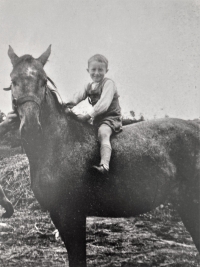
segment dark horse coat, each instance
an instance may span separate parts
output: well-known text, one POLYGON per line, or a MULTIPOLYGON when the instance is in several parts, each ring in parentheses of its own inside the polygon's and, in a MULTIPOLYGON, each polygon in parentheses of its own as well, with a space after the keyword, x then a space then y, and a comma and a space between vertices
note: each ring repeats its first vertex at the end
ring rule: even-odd
POLYGON ((37 60, 29 55, 18 57, 10 46, 8 53, 13 65, 13 70, 11 74, 13 103, 20 116, 21 122, 20 128, 22 140, 30 163, 31 181, 33 191, 39 202, 49 210, 51 217, 65 244, 68 252, 70 267, 86 266, 86 245, 85 236, 86 216, 100 216, 121 217, 132 216, 149 211, 167 200, 173 203, 177 209, 187 229, 190 233, 198 250, 200 249, 199 242, 200 231, 199 226, 200 218, 199 214, 200 208, 199 200, 200 158, 200 147, 199 126, 195 123, 177 119, 163 119, 139 123, 125 127, 122 133, 115 135, 112 141, 113 152, 112 156, 109 176, 105 179, 92 175, 89 171, 91 166, 98 162, 99 149, 93 129, 76 121, 69 115, 64 115, 57 100, 52 94, 46 85, 47 77, 43 68, 50 54, 50 46, 37 60))

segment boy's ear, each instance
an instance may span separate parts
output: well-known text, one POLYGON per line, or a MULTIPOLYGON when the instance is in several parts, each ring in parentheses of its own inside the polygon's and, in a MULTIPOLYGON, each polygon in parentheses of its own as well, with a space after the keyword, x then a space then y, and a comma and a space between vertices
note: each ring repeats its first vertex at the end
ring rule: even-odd
POLYGON ((88 73, 89 73, 89 69, 86 69, 88 73))
POLYGON ((106 73, 110 70, 108 69, 107 69, 106 73))

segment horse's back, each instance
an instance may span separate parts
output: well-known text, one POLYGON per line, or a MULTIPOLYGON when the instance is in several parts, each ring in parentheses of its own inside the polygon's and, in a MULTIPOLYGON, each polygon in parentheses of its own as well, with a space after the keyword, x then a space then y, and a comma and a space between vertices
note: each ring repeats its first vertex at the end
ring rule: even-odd
POLYGON ((129 148, 133 146, 139 145, 141 144, 140 148, 142 148, 142 144, 147 143, 155 143, 155 142, 160 144, 160 146, 168 144, 169 145, 173 145, 177 144, 181 145, 180 141, 189 147, 192 141, 195 143, 196 147, 200 147, 200 125, 195 122, 191 121, 187 121, 180 119, 168 118, 166 119, 160 119, 140 122, 135 124, 124 126, 122 133, 119 134, 113 137, 113 147, 117 146, 116 149, 124 149, 127 145, 129 148))
POLYGON ((171 132, 172 131, 176 131, 176 133, 180 133, 183 132, 188 131, 199 137, 200 125, 200 124, 195 121, 179 119, 175 118, 164 118, 162 119, 158 119, 146 121, 139 122, 134 124, 123 126, 123 131, 126 135, 131 133, 133 134, 139 131, 142 133, 145 131, 148 135, 149 130, 152 130, 161 134, 167 134, 171 132))
POLYGON ((161 160, 171 161, 176 167, 180 175, 188 176, 191 171, 188 166, 195 166, 199 160, 200 146, 200 125, 192 121, 187 121, 179 119, 173 119, 169 118, 167 119, 161 119, 137 123, 137 124, 124 127, 124 131, 113 139, 113 151, 122 157, 125 154, 131 158, 132 164, 136 164, 140 158, 154 162, 154 160, 158 166, 161 160))

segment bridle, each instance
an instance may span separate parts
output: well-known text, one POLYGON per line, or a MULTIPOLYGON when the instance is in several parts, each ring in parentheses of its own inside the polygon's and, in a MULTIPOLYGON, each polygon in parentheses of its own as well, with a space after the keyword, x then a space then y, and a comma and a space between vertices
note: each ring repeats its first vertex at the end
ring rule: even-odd
MULTIPOLYGON (((58 100, 60 104, 61 106, 61 110, 65 109, 64 108, 64 104, 60 95, 54 82, 47 76, 46 77, 45 85, 43 86, 44 90, 44 95, 42 99, 34 95, 27 95, 20 97, 17 98, 12 95, 14 94, 10 95, 12 96, 12 106, 14 111, 18 114, 19 114, 18 109, 19 107, 27 102, 32 102, 36 104, 38 106, 39 110, 39 122, 41 118, 42 106, 46 101, 46 97, 49 91, 52 93, 56 94, 57 98, 57 100, 59 95, 60 100, 58 100), (47 85, 48 80, 53 86, 55 88, 53 89, 47 85)), ((9 88, 4 88, 5 91, 10 91, 12 87, 12 82, 9 88)))
MULTIPOLYGON (((18 114, 19 114, 18 109, 21 105, 28 102, 32 102, 36 104, 38 104, 37 105, 39 109, 39 118, 40 128, 43 135, 43 130, 40 122, 41 120, 41 113, 42 103, 46 101, 47 88, 47 84, 46 83, 44 87, 45 89, 44 93, 44 97, 41 101, 37 96, 33 95, 28 95, 17 98, 14 98, 12 93, 12 102, 13 110, 18 114)), ((21 140, 28 144, 27 140, 23 137, 21 135, 21 140)), ((23 142, 21 145, 23 149, 23 142)), ((11 85, 12 87, 12 84, 11 85)))
MULTIPOLYGON (((50 82, 54 87, 57 90, 52 89, 52 91, 56 92, 59 96, 61 100, 62 101, 61 97, 54 82, 47 76, 47 78, 44 87, 45 88, 44 95, 43 99, 41 101, 37 96, 33 95, 26 95, 18 98, 14 98, 12 94, 12 101, 13 109, 17 112, 20 105, 21 105, 27 102, 32 102, 36 103, 39 108, 41 115, 41 110, 42 102, 43 104, 46 100, 46 98, 47 92, 49 88, 47 84, 47 81, 51 81, 50 82)), ((11 83, 10 90, 12 86, 12 84, 11 83)), ((6 90, 8 90, 7 88, 6 90)))
POLYGON ((39 108, 41 114, 41 109, 42 103, 46 101, 47 87, 46 83, 44 87, 45 89, 44 93, 44 97, 41 101, 37 96, 33 95, 28 95, 17 98, 14 98, 12 94, 12 101, 13 109, 16 111, 18 111, 19 106, 20 106, 25 103, 27 102, 31 102, 36 103, 39 108))
POLYGON ((12 104, 15 111, 17 111, 20 105, 21 105, 27 102, 32 102, 36 103, 39 108, 40 110, 41 108, 41 104, 42 100, 41 102, 40 100, 37 96, 31 95, 24 96, 19 98, 14 98, 12 94, 12 104))

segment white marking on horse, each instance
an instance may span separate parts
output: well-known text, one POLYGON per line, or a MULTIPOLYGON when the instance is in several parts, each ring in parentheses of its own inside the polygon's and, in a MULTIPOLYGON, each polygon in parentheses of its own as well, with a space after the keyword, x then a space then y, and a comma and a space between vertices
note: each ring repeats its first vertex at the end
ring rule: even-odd
POLYGON ((31 76, 34 77, 34 75, 37 71, 33 69, 30 67, 28 67, 26 71, 27 76, 31 76))

